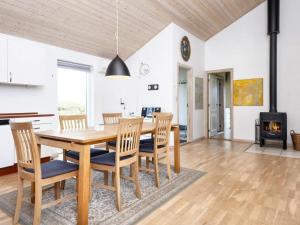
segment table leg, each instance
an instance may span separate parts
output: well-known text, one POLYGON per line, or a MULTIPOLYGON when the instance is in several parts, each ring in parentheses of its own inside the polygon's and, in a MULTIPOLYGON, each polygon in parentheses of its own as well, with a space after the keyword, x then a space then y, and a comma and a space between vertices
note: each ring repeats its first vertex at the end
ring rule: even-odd
POLYGON ((88 223, 89 200, 89 194, 90 174, 90 147, 88 146, 83 146, 83 147, 80 152, 79 168, 79 172, 78 183, 79 181, 78 188, 78 205, 77 209, 78 213, 78 225, 87 225, 88 223))
POLYGON ((180 173, 180 133, 179 126, 177 126, 173 128, 174 136, 174 169, 175 173, 180 173))

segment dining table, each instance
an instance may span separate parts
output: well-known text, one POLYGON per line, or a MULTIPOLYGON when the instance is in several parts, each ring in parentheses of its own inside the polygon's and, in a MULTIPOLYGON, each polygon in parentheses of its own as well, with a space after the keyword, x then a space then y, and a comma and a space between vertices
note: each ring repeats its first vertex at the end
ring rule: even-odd
MULTIPOLYGON (((42 145, 58 148, 66 150, 70 150, 79 152, 79 164, 78 187, 77 225, 88 225, 89 197, 90 171, 90 149, 91 145, 103 143, 116 140, 117 136, 118 124, 112 124, 108 125, 101 125, 84 129, 68 130, 55 130, 39 131, 35 133, 36 135, 37 143, 40 149, 42 145)), ((180 173, 180 133, 178 124, 172 124, 171 130, 174 134, 174 173, 180 173)), ((149 122, 144 122, 142 127, 141 134, 155 134, 155 123, 149 122)))

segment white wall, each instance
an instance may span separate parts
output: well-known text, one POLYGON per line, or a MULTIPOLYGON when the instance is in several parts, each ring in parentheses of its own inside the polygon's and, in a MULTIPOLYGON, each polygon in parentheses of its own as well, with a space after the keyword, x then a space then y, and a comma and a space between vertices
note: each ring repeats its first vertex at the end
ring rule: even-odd
POLYGON ((206 70, 213 70, 229 68, 233 68, 233 79, 236 80, 240 79, 257 78, 264 77, 264 106, 252 106, 234 107, 234 118, 233 122, 234 128, 234 139, 254 140, 254 122, 259 116, 259 112, 268 110, 269 99, 268 86, 269 82, 268 65, 268 48, 267 23, 267 9, 266 4, 262 4, 216 35, 207 41, 205 49, 206 59, 206 70))
MULTIPOLYGON (((125 115, 133 112, 137 115, 140 115, 142 106, 153 106, 162 107, 162 111, 174 112, 174 121, 177 121, 177 75, 178 63, 189 66, 193 69, 193 76, 203 76, 204 66, 204 42, 174 24, 171 24, 163 30, 141 48, 127 59, 126 62, 132 76, 126 80, 112 80, 108 79, 103 76, 97 78, 96 83, 99 88, 95 90, 97 101, 102 103, 96 110, 96 114, 100 116, 102 112, 113 111, 122 111, 120 104, 120 98, 122 98, 126 104, 125 115), (190 60, 187 63, 182 60, 180 52, 180 43, 181 39, 184 35, 188 36, 190 40, 192 51, 190 60), (144 76, 140 76, 139 70, 141 62, 146 63, 150 66, 150 74, 144 76), (159 91, 147 91, 148 84, 159 84, 159 91)), ((203 136, 203 110, 194 110, 193 118, 194 124, 194 131, 193 138, 198 138, 203 136)))
MULTIPOLYGON (((205 55, 205 47, 204 42, 175 24, 171 24, 173 25, 173 52, 174 50, 173 57, 173 67, 175 71, 172 73, 177 74, 178 64, 182 65, 187 66, 191 68, 193 72, 193 77, 204 77, 205 55), (190 58, 188 62, 186 62, 182 59, 180 49, 180 43, 183 36, 187 36, 189 39, 191 47, 191 54, 190 58)), ((193 110, 193 139, 199 138, 204 136, 204 115, 203 110, 195 110, 194 107, 195 96, 194 93, 194 84, 195 79, 193 79, 193 85, 192 83, 193 88, 192 93, 193 91, 193 106, 192 104, 193 110)), ((172 77, 174 78, 173 96, 177 96, 177 77, 176 75, 172 77)), ((175 112, 175 117, 177 117, 177 104, 174 100, 173 108, 173 112, 175 112)))
POLYGON ((127 115, 133 111, 136 115, 140 115, 142 106, 153 106, 162 107, 163 111, 172 111, 172 80, 171 76, 172 72, 172 59, 171 55, 172 47, 171 43, 172 39, 172 27, 169 26, 157 35, 150 41, 126 60, 126 62, 131 74, 130 78, 123 80, 109 79, 103 76, 97 77, 96 82, 98 87, 95 91, 98 102, 101 103, 96 110, 97 114, 100 115, 104 112, 112 112, 121 111, 127 115), (139 72, 141 61, 150 65, 150 74, 144 77, 139 77, 139 72), (159 91, 147 91, 147 84, 159 84, 159 91), (122 98, 126 105, 125 113, 120 104, 120 98, 122 98))
POLYGON ((280 33, 278 37, 278 90, 277 88, 278 96, 278 111, 287 112, 288 134, 289 140, 290 142, 290 138, 289 131, 293 129, 298 132, 300 132, 300 103, 299 105, 300 89, 299 87, 300 83, 300 72, 299 68, 300 62, 300 29, 299 25, 300 17, 300 0, 285 0, 281 2, 281 13, 280 17, 281 21, 280 28, 280 33))
MULTIPOLYGON (((106 59, 77 52, 48 45, 45 45, 46 51, 46 74, 44 74, 46 78, 46 85, 37 87, 29 86, 16 86, 4 84, 0 84, 0 113, 23 112, 55 113, 57 113, 57 82, 56 78, 57 64, 58 59, 90 65, 94 68, 91 74, 91 93, 93 93, 94 89, 95 89, 93 80, 102 75, 97 73, 101 68, 107 66, 108 60, 106 59)), ((94 117, 94 107, 91 111, 92 116, 90 120, 92 124, 94 117)), ((93 101, 93 106, 95 100, 94 95, 91 94, 91 101, 93 101)), ((0 34, 2 36, 10 37, 9 35, 0 34)), ((30 57, 30 52, 28 52, 28 57, 30 57)))
MULTIPOLYGON (((265 111, 269 111, 269 38, 267 35, 267 1, 256 8, 206 42, 206 70, 211 70, 227 68, 234 68, 234 80, 260 77, 264 78, 264 105, 261 107, 234 107, 234 138, 239 139, 254 140, 254 127, 255 119, 259 118, 259 112, 265 111)), ((288 124, 288 130, 293 129, 300 131, 300 106, 298 99, 300 95, 299 85, 300 81, 299 71, 300 59, 299 55, 300 49, 300 30, 298 22, 300 21, 300 1, 296 0, 287 0, 281 1, 280 28, 281 31, 278 38, 278 112, 287 112, 288 124)))

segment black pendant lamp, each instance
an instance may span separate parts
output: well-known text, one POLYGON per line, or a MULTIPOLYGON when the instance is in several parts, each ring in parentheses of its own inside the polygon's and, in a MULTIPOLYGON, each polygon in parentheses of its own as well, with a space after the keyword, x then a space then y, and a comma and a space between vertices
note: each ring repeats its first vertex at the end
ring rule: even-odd
POLYGON ((125 63, 118 55, 118 27, 119 23, 118 8, 118 0, 116 0, 116 19, 117 19, 116 23, 117 27, 116 34, 116 43, 117 47, 116 51, 117 55, 116 56, 110 63, 106 71, 105 76, 110 77, 130 77, 130 73, 125 63))

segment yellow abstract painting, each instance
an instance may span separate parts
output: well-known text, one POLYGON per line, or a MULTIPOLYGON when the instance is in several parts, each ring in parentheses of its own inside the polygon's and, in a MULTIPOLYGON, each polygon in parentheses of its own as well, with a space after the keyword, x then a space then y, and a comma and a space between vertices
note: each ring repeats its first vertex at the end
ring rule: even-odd
POLYGON ((234 88, 233 92, 234 102, 234 106, 262 106, 263 104, 263 78, 258 78, 256 79, 235 80, 234 81, 234 88))

